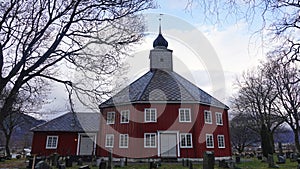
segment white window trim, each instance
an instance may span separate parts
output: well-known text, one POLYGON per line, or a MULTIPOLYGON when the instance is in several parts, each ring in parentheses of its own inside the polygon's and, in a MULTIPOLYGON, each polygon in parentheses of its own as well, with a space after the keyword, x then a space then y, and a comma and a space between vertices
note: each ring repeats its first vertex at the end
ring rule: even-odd
POLYGON ((183 148, 193 148, 192 134, 193 133, 180 133, 180 147, 183 148), (182 140, 182 136, 187 137, 185 136, 190 135, 191 141, 191 146, 182 146, 182 142, 181 144, 182 140))
POLYGON ((115 112, 107 112, 107 116, 106 120, 107 124, 115 124, 115 119, 116 118, 115 114, 116 116, 115 112), (114 117, 112 122, 108 121, 108 116, 109 114, 113 114, 114 117))
POLYGON ((119 137, 119 148, 128 148, 129 140, 129 135, 127 134, 120 134, 119 137), (123 136, 128 136, 126 137, 127 139, 127 146, 123 146, 121 145, 122 141, 121 137, 123 136))
POLYGON ((206 148, 214 148, 214 139, 213 134, 206 134, 206 148), (208 146, 207 141, 207 139, 210 135, 212 138, 212 146, 208 146))
POLYGON ((121 124, 129 123, 130 117, 130 111, 128 110, 122 110, 120 114, 121 114, 120 121, 121 124), (124 122, 122 122, 122 117, 124 113, 125 113, 128 112, 128 121, 124 122))
POLYGON ((212 113, 213 112, 206 110, 204 112, 204 118, 205 124, 212 124, 212 113), (206 117, 205 114, 208 113, 210 114, 210 122, 206 121, 206 117))
POLYGON ((157 137, 156 133, 144 133, 144 148, 156 148, 156 136, 157 137), (147 146, 146 143, 146 135, 154 135, 154 143, 155 145, 153 146, 149 145, 151 146, 147 146))
POLYGON ((223 125, 223 120, 222 113, 221 112, 217 112, 215 113, 216 119, 216 124, 222 126, 223 125), (218 115, 220 115, 221 121, 222 123, 219 123, 218 120, 218 115))
POLYGON ((218 143, 218 148, 226 148, 225 143, 225 136, 223 135, 217 135, 218 143), (222 137, 223 139, 223 145, 225 146, 220 146, 219 137, 222 137))
POLYGON ((58 136, 47 136, 46 145, 46 149, 57 149, 58 143, 58 136), (48 147, 49 138, 51 137, 52 138, 56 138, 56 143, 55 147, 48 147))
POLYGON ((144 121, 149 123, 153 122, 157 122, 157 109, 155 108, 145 108, 144 111, 144 121), (155 112, 155 121, 151 121, 151 110, 154 110, 155 112), (149 110, 150 112, 150 119, 149 122, 146 118, 146 111, 149 110))
POLYGON ((178 115, 179 119, 179 122, 184 122, 182 123, 189 122, 191 122, 191 109, 189 108, 180 108, 179 111, 179 117, 178 115), (181 116, 180 111, 183 110, 184 111, 184 121, 181 120, 181 118, 180 114, 181 116), (186 120, 185 117, 186 117, 185 114, 186 116, 185 111, 188 110, 189 117, 189 121, 186 120))
POLYGON ((105 141, 105 147, 112 148, 114 147, 114 134, 106 134, 105 141), (112 145, 107 145, 108 141, 107 143, 108 136, 109 137, 112 136, 112 145))

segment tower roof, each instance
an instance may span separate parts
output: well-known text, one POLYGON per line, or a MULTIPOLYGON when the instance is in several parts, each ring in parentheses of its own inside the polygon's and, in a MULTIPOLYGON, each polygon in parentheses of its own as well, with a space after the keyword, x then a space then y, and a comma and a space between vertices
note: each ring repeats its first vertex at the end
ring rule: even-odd
POLYGON ((155 40, 154 39, 153 45, 154 49, 156 47, 163 47, 167 48, 168 47, 168 43, 164 37, 163 36, 161 32, 161 17, 159 20, 159 34, 155 40))
POLYGON ((168 47, 168 43, 165 39, 161 33, 159 33, 159 34, 155 40, 154 40, 153 45, 154 49, 156 47, 163 47, 167 48, 168 47))
POLYGON ((165 71, 157 69, 158 70, 150 71, 148 72, 135 81, 115 95, 106 101, 99 105, 99 108, 111 107, 114 106, 135 103, 148 103, 152 102, 187 103, 197 103, 226 109, 230 109, 226 105, 216 99, 207 93, 173 71, 165 71))

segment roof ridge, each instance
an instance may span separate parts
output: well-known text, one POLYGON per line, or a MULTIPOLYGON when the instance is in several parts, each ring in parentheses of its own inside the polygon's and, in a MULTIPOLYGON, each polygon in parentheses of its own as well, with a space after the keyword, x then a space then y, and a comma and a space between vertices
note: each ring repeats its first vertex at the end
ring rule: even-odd
MULTIPOLYGON (((175 80, 190 94, 190 96, 193 96, 191 97, 195 99, 193 100, 198 100, 198 98, 196 98, 192 95, 194 94, 191 94, 191 93, 184 85, 179 82, 177 78, 173 76, 174 75, 173 74, 177 75, 181 78, 189 82, 188 80, 187 80, 183 77, 175 72, 171 72, 172 77, 174 77, 175 80)), ((200 89, 197 85, 196 87, 199 89, 200 89)))
MULTIPOLYGON (((224 108, 228 108, 228 106, 222 102, 221 101, 210 94, 203 90, 195 84, 194 84, 182 76, 175 72, 174 72, 176 75, 184 80, 188 83, 189 83, 194 86, 199 90, 207 95, 212 99, 213 99, 217 102, 218 102, 224 106, 224 108)), ((184 86, 183 84, 183 86, 188 92, 188 93, 192 95, 193 98, 195 98, 189 91, 189 89, 188 91, 184 86)), ((176 80, 177 82, 177 79, 176 80)), ((211 101, 212 103, 212 100, 211 101)))
POLYGON ((140 94, 137 98, 137 100, 140 100, 146 89, 148 87, 154 76, 157 71, 155 70, 153 70, 153 74, 152 71, 148 71, 146 74, 149 72, 151 72, 152 74, 152 75, 150 79, 147 84, 146 86, 145 84, 145 86, 140 94))
POLYGON ((50 120, 40 124, 30 129, 30 131, 32 131, 39 128, 40 127, 49 123, 53 121, 63 117, 69 114, 69 113, 73 113, 72 112, 68 112, 64 114, 50 120))

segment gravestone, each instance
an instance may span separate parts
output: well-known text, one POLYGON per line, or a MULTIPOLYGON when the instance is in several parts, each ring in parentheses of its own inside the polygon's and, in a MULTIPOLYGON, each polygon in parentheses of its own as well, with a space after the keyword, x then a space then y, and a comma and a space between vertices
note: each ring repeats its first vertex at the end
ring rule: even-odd
POLYGON ((204 155, 203 162, 203 169, 214 169, 214 160, 215 162, 214 157, 214 152, 212 151, 205 151, 203 157, 204 155))
POLYGON ((285 164, 286 160, 284 156, 279 155, 278 157, 278 161, 277 164, 285 164))
POLYGON ((280 142, 278 142, 278 148, 280 157, 281 156, 283 156, 283 154, 282 143, 280 142))
POLYGON ((85 166, 80 166, 79 169, 89 169, 91 168, 87 165, 83 165, 85 166))
POLYGON ((35 166, 34 168, 37 169, 50 169, 49 163, 48 165, 45 161, 39 161, 35 166))

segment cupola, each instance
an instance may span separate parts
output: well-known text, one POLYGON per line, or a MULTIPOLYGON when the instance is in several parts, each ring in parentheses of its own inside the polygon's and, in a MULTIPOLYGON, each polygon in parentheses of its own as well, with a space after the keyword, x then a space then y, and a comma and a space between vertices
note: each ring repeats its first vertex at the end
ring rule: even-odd
POLYGON ((153 44, 153 48, 155 48, 150 51, 150 57, 149 55, 150 63, 150 70, 160 69, 161 70, 169 71, 173 71, 172 54, 172 50, 168 49, 167 50, 168 44, 167 40, 163 37, 161 29, 161 19, 159 19, 160 23, 159 24, 159 33, 157 37, 154 41, 153 44))

